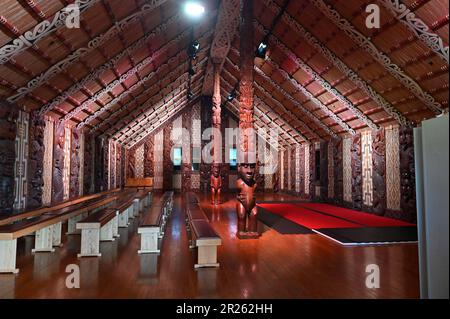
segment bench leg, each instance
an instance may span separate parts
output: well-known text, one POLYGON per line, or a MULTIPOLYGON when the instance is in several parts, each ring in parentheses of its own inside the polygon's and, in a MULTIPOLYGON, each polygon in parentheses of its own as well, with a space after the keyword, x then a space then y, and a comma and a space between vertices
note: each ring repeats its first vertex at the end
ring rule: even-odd
POLYGON ((141 237, 141 248, 138 252, 138 254, 155 253, 159 253, 160 251, 158 246, 159 232, 159 228, 149 228, 140 233, 141 237))
POLYGON ((119 228, 125 228, 129 225, 128 220, 128 209, 125 210, 125 211, 120 214, 118 218, 119 228))
POLYGON ((119 218, 117 213, 116 215, 113 219, 112 221, 113 223, 113 237, 117 238, 120 237, 119 233, 118 229, 119 231, 119 225, 118 220, 119 218))
POLYGON ((197 264, 194 265, 194 268, 211 267, 219 267, 219 263, 217 263, 217 246, 215 245, 209 245, 207 246, 199 246, 198 249, 198 259, 197 264))
POLYGON ((82 220, 83 216, 78 215, 78 216, 73 217, 68 219, 68 229, 66 235, 71 235, 80 234, 79 230, 76 229, 76 226, 77 222, 82 220))
POLYGON ((20 271, 16 267, 17 240, 16 239, 12 240, 0 240, 0 273, 11 273, 16 274, 20 271))
POLYGON ((33 253, 38 252, 54 252, 55 250, 53 247, 53 225, 46 227, 36 231, 35 242, 35 248, 31 250, 33 253))
POLYGON ((62 245, 61 235, 62 231, 62 223, 60 222, 58 223, 53 225, 52 238, 52 243, 54 247, 61 247, 62 245))
POLYGON ((100 257, 101 255, 99 250, 100 238, 100 231, 97 227, 92 229, 82 229, 81 232, 81 249, 80 254, 77 255, 77 257, 100 257))
POLYGON ((108 222, 108 223, 101 227, 100 232, 100 241, 114 241, 113 221, 114 219, 108 222))
POLYGON ((139 199, 134 199, 133 206, 133 216, 135 217, 139 216, 140 205, 139 204, 139 199))

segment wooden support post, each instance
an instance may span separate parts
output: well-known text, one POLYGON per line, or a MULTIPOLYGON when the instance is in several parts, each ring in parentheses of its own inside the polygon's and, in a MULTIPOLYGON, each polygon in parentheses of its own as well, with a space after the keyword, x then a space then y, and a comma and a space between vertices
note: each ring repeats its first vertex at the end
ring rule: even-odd
POLYGON ((62 222, 60 222, 53 225, 52 238, 52 243, 54 247, 61 247, 62 245, 62 241, 61 237, 62 231, 62 222))
POLYGON ((77 256, 78 258, 83 257, 101 257, 100 248, 100 230, 98 226, 91 225, 89 229, 86 225, 81 230, 81 251, 77 256))
POLYGON ((197 264, 194 265, 194 268, 215 267, 219 267, 220 264, 217 261, 217 246, 221 244, 221 239, 199 239, 195 242, 198 248, 198 253, 197 264))

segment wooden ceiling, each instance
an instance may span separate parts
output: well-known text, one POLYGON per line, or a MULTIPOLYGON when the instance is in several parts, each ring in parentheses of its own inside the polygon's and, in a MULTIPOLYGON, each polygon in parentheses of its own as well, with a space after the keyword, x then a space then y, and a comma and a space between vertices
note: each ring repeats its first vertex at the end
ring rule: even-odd
MULTIPOLYGON (((182 0, 78 0, 81 14, 80 28, 68 29, 61 21, 66 18, 64 8, 76 1, 60 0, 3 0, 0 9, 0 97, 27 111, 36 111, 98 135, 112 137, 126 146, 156 128, 183 108, 195 102, 202 93, 211 55, 210 49, 224 24, 233 17, 219 17, 227 0, 203 0, 207 14, 198 22, 189 21, 182 11, 182 0), (187 49, 193 33, 201 48, 193 67, 195 73, 189 82, 187 49), (189 90, 194 94, 191 100, 186 97, 189 90)), ((266 36, 269 44, 268 59, 255 59, 255 120, 258 127, 278 128, 282 133, 282 146, 314 141, 396 123, 414 125, 448 110, 448 0, 291 0, 273 29, 273 23, 286 0, 257 0, 255 4, 255 48, 266 36), (365 24, 367 6, 373 3, 380 7, 380 28, 368 29, 365 24)), ((222 92, 224 100, 239 80, 239 42, 238 25, 231 24, 232 37, 222 69, 222 92)), ((238 107, 236 100, 226 106, 234 113, 238 107)))

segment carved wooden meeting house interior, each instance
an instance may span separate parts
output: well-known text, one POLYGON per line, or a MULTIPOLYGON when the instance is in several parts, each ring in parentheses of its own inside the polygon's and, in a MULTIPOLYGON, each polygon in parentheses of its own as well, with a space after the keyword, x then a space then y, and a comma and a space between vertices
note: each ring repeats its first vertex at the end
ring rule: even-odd
POLYGON ((449 23, 448 0, 1 0, 0 5, 0 298, 448 298, 448 109, 449 23))

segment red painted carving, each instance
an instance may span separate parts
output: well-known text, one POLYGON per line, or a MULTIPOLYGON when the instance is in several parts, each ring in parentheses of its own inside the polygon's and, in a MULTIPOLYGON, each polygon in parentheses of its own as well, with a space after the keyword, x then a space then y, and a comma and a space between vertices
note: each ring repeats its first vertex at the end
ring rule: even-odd
POLYGON ((255 238, 259 237, 257 230, 257 209, 255 201, 255 193, 256 187, 255 176, 256 164, 240 163, 239 166, 239 177, 236 184, 238 190, 237 203, 236 207, 238 216, 238 231, 237 236, 242 239, 249 238, 255 238))
POLYGON ((28 165, 28 181, 29 179, 28 188, 27 208, 34 208, 42 205, 43 181, 43 171, 44 151, 45 147, 53 147, 44 145, 44 136, 45 122, 43 117, 38 115, 34 112, 32 112, 30 118, 30 145, 28 165))
POLYGON ((385 132, 384 129, 374 130, 372 134, 373 141, 372 148, 373 150, 372 155, 373 173, 372 171, 373 187, 373 205, 372 209, 375 214, 380 215, 384 215, 386 207, 386 176, 385 172, 386 164, 385 132))

